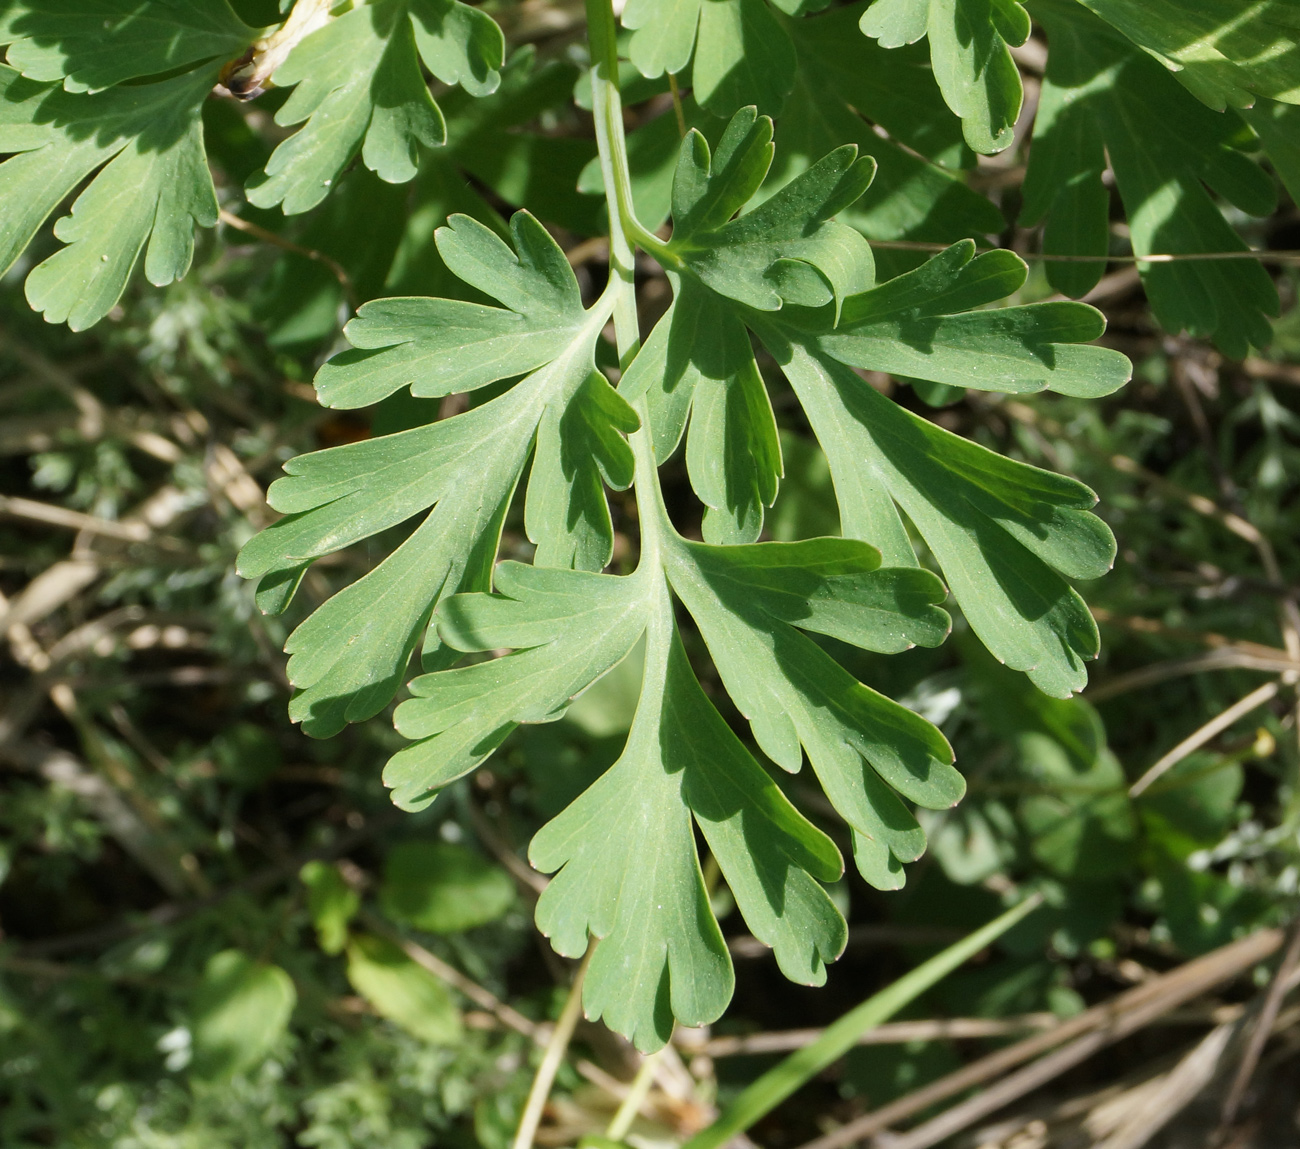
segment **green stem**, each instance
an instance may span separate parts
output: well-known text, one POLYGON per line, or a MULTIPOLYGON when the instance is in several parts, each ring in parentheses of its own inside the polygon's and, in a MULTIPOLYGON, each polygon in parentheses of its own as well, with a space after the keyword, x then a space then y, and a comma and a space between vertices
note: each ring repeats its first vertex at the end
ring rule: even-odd
POLYGON ((817 1041, 792 1054, 744 1090, 717 1121, 687 1141, 681 1149, 716 1149, 746 1130, 821 1071, 845 1054, 865 1032, 879 1025, 1007 931, 1041 904, 1041 896, 1034 895, 921 965, 834 1022, 817 1041))
POLYGON ((619 89, 615 18, 610 0, 586 0, 589 45, 592 63, 592 99, 600 165, 605 185, 610 224, 610 277, 619 284, 614 310, 616 341, 621 367, 625 370, 639 347, 639 333, 636 314, 633 239, 637 225, 633 209, 619 89))
MULTIPOLYGON (((634 214, 619 91, 615 17, 610 0, 586 0, 589 45, 592 64, 591 79, 594 117, 600 163, 605 186, 611 238, 610 289, 616 292, 613 313, 616 341, 621 369, 626 370, 640 347, 634 280, 634 241, 663 261, 664 244, 644 228, 634 214)), ((641 428, 629 437, 636 464, 635 481, 641 513, 641 564, 658 564, 667 516, 662 503, 646 404, 640 399, 632 404, 641 420, 641 428)), ((667 252, 673 263, 681 262, 667 252)))
POLYGON ((583 981, 595 946, 593 941, 574 977, 569 994, 546 1046, 532 1085, 511 1149, 532 1149, 538 1126, 555 1077, 573 1034, 581 1009, 583 981))
POLYGON ((615 1141, 621 1141, 629 1130, 652 1085, 656 1068, 661 1056, 662 1050, 645 1056, 627 1095, 606 1131, 606 1138, 615 1141))

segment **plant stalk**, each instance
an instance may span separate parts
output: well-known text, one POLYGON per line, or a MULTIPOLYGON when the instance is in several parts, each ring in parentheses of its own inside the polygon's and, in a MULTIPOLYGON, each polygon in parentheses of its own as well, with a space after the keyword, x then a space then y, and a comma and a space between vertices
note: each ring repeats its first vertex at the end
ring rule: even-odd
POLYGON ((586 972, 596 944, 593 940, 576 972, 560 1016, 548 1041, 533 1081, 511 1149, 532 1149, 533 1144, 543 1111, 556 1075, 563 1059, 581 1012, 582 990, 586 972))
POLYGON ((715 1122, 686 1142, 682 1149, 716 1149, 747 1129, 855 1045, 862 1034, 879 1025, 1014 926, 1042 903, 1041 895, 1034 895, 932 958, 854 1008, 830 1026, 817 1041, 792 1054, 744 1090, 715 1122))

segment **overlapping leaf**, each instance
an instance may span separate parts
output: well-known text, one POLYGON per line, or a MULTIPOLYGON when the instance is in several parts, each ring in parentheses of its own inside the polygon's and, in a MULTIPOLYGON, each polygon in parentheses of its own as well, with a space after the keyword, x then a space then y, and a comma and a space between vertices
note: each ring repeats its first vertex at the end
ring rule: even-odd
POLYGON ((886 48, 896 48, 928 38, 934 77, 950 108, 961 118, 966 141, 974 151, 989 154, 1004 150, 1012 142, 1014 126, 1024 97, 1019 72, 1007 47, 1021 45, 1028 39, 1031 28, 1029 16, 1017 0, 876 0, 861 17, 861 31, 886 48))
POLYGON ((774 948, 783 972, 796 981, 818 984, 844 942, 844 924, 815 880, 837 879, 843 866, 833 846, 802 819, 745 750, 700 689, 676 636, 664 575, 700 625, 729 692, 750 719, 762 748, 789 769, 798 769, 803 742, 824 785, 853 827, 858 865, 871 880, 890 889, 901 884, 900 855, 910 861, 924 849, 924 835, 894 792, 933 806, 951 806, 964 789, 942 736, 924 720, 856 682, 800 630, 888 651, 943 641, 948 627, 939 581, 921 569, 880 570, 878 551, 860 542, 832 539, 732 547, 690 544, 664 520, 666 564, 644 563, 626 578, 503 564, 495 575, 496 594, 456 594, 437 608, 438 630, 448 645, 466 652, 513 648, 508 656, 417 677, 395 717, 399 731, 417 741, 390 760, 384 776, 398 803, 413 808, 487 758, 518 723, 555 721, 578 695, 647 638, 646 669, 636 718, 621 758, 599 781, 536 836, 529 855, 540 869, 561 871, 539 903, 538 922, 562 954, 581 956, 591 937, 602 939, 587 978, 586 1009, 648 1049, 663 1043, 676 1020, 699 1025, 718 1017, 731 993, 731 966, 710 912, 691 833, 692 818, 706 838, 754 934, 774 948))
POLYGON ((756 741, 767 756, 788 771, 798 771, 805 750, 827 795, 853 830, 855 860, 863 877, 881 889, 903 885, 902 863, 917 859, 926 847, 924 834, 894 791, 923 806, 943 809, 958 802, 965 784, 952 766, 952 752, 940 733, 925 720, 858 682, 800 630, 832 636, 862 648, 894 653, 915 645, 938 646, 948 634, 949 616, 935 605, 946 596, 941 583, 928 572, 914 568, 879 570, 879 551, 854 540, 819 539, 801 543, 719 547, 677 542, 666 561, 669 579, 699 627, 729 694, 749 721, 756 741))
POLYGON ((389 183, 411 180, 417 169, 420 144, 437 147, 446 141, 446 124, 420 70, 420 61, 443 83, 460 85, 475 95, 486 95, 498 87, 505 47, 501 31, 488 15, 457 0, 372 0, 330 21, 299 44, 273 77, 278 85, 295 89, 276 115, 277 124, 303 126, 275 150, 263 175, 250 183, 249 200, 260 206, 280 205, 287 214, 305 211, 321 201, 340 172, 359 152, 365 165, 389 183))
MULTIPOLYGON (((1104 329, 1100 313, 1080 304, 1054 303, 990 310, 984 306, 1018 289, 1025 277, 1024 263, 1007 252, 975 257, 970 242, 955 245, 917 270, 863 291, 871 262, 828 216, 861 194, 860 177, 846 150, 833 153, 752 212, 730 219, 763 178, 770 155, 769 131, 749 111, 735 117, 714 157, 698 134, 684 143, 674 196, 674 233, 669 248, 688 315, 709 314, 696 296, 712 293, 716 308, 758 334, 790 380, 830 461, 845 534, 879 545, 892 565, 915 565, 916 558, 898 509, 907 514, 938 561, 975 630, 994 654, 1056 696, 1083 688, 1083 662, 1097 653, 1096 625, 1066 578, 1095 578, 1109 568, 1115 547, 1106 526, 1086 511, 1096 500, 1081 484, 1008 460, 919 419, 877 394, 851 368, 878 370, 951 386, 1007 391, 1054 390, 1083 397, 1108 394, 1128 379, 1128 361, 1116 352, 1085 345, 1104 329), (760 218, 766 246, 752 252, 746 241, 760 218), (741 240, 736 254, 721 251, 731 235, 741 240)), ((676 445, 697 379, 721 377, 726 388, 738 390, 742 373, 699 365, 717 354, 717 340, 706 339, 673 311, 660 323, 622 385, 628 395, 648 394, 658 457, 676 445)), ((703 420, 689 430, 688 450, 698 434, 698 455, 716 460, 712 484, 691 470, 697 491, 707 504, 731 509, 735 523, 753 520, 756 463, 743 467, 746 438, 703 420)))
MULTIPOLYGON (((1212 112, 1189 96, 1168 71, 1077 4, 1045 0, 1034 9, 1049 31, 1051 44, 1024 188, 1023 223, 1047 220, 1043 247, 1052 254, 1104 256, 1108 249, 1109 197, 1101 179, 1108 160, 1127 213, 1135 254, 1226 252, 1247 248, 1210 197, 1206 185, 1248 214, 1266 215, 1275 207, 1276 191, 1270 178, 1237 148, 1249 135, 1234 111, 1212 112)), ((1159 262, 1140 267, 1153 310, 1165 328, 1213 338, 1228 355, 1243 356, 1251 344, 1261 348, 1272 338, 1267 316, 1278 314, 1278 295, 1266 272, 1252 260, 1159 262)), ((1071 294, 1083 294, 1097 282, 1105 266, 1099 262, 1053 263, 1047 272, 1053 285, 1071 294)))
MULTIPOLYGON (((225 64, 242 56, 258 37, 222 0, 158 0, 144 5, 128 0, 55 1, 11 0, 0 12, 0 44, 8 44, 8 67, 0 67, 0 153, 16 153, 0 167, 0 272, 12 266, 56 207, 92 176, 54 232, 67 245, 33 270, 27 282, 28 299, 48 320, 83 329, 101 319, 118 300, 143 252, 146 279, 162 286, 184 275, 192 258, 194 225, 215 225, 218 210, 204 149, 201 108, 225 64)), ((279 147, 249 196, 258 204, 283 203, 286 211, 301 211, 319 202, 358 150, 370 168, 390 182, 408 181, 416 172, 417 144, 442 144, 446 131, 421 70, 421 62, 439 79, 479 95, 495 90, 504 51, 500 31, 487 15, 456 0, 377 0, 332 20, 297 46, 277 74, 281 83, 298 86, 279 114, 282 123, 309 122, 279 147)))
POLYGON ((145 5, 136 0, 9 0, 0 11, 0 44, 8 44, 7 63, 28 78, 39 81, 61 81, 67 91, 97 91, 130 80, 158 75, 213 59, 229 59, 239 55, 256 34, 234 14, 226 0, 151 0, 145 5))
POLYGON ((1286 0, 1262 0, 1246 5, 1229 0, 1168 0, 1137 5, 1113 0, 1080 0, 1084 5, 1124 34, 1127 38, 1164 64, 1188 90, 1213 109, 1251 107, 1257 95, 1291 103, 1300 103, 1300 11, 1286 0))
MULTIPOLYGON (((621 15, 624 27, 635 30, 630 46, 630 58, 643 75, 652 77, 683 72, 694 58, 692 73, 696 99, 716 114, 726 116, 740 106, 752 103, 775 115, 792 87, 797 62, 790 37, 763 0, 629 0, 621 15)), ((787 0, 777 6, 791 14, 806 7, 797 0, 787 0)), ((826 2, 806 5, 813 10, 826 2)))
MULTIPOLYGON (((629 449, 619 433, 636 427, 636 418, 594 369, 593 348, 608 310, 583 311, 575 279, 558 246, 530 215, 519 212, 512 221, 513 250, 483 225, 459 216, 437 234, 441 258, 468 284, 508 305, 506 310, 443 300, 382 301, 365 308, 348 331, 363 348, 322 369, 324 396, 341 405, 369 403, 409 383, 417 395, 464 391, 530 371, 506 393, 455 418, 293 459, 268 496, 284 518, 246 545, 239 559, 242 573, 262 580, 258 596, 265 609, 284 609, 304 571, 314 559, 434 510, 386 560, 324 604, 289 637, 289 676, 299 690, 290 710, 311 734, 326 735, 379 711, 393 696, 439 596, 487 585, 503 515, 534 442, 536 446, 527 507, 540 561, 599 569, 608 561, 613 537, 600 478, 625 485, 631 478, 629 449), (453 316, 461 338, 473 332, 479 352, 453 357, 424 323, 453 316), (503 329, 522 336, 540 314, 564 337, 529 341, 503 353, 503 329)), ((430 633, 423 656, 436 662, 439 641, 430 633)))
POLYGON ((203 150, 199 110, 216 76, 215 68, 201 69, 153 84, 115 88, 90 95, 68 93, 55 83, 36 83, 0 65, 0 153, 15 153, 0 166, 0 270, 12 266, 56 207, 92 173, 96 173, 53 230, 65 246, 31 270, 26 283, 28 301, 51 322, 67 322, 75 331, 88 327, 107 314, 120 297, 143 252, 145 277, 159 286, 184 276, 193 255, 193 225, 213 226, 219 209, 203 150))

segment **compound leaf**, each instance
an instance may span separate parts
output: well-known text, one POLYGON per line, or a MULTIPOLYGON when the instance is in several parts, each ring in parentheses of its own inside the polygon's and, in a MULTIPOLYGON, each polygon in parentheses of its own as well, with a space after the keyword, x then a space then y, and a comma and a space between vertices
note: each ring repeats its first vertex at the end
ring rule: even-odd
POLYGON ((9 43, 7 63, 32 81, 62 81, 66 91, 98 91, 128 80, 157 75, 215 58, 228 59, 237 56, 257 34, 235 15, 226 0, 154 0, 144 5, 135 0, 21 0, 0 16, 0 43, 9 43))
POLYGON ((98 321, 117 303, 143 251, 145 276, 158 287, 184 276, 192 259, 194 223, 209 227, 216 223, 218 207, 203 148, 199 110, 215 79, 215 68, 202 69, 156 83, 118 87, 94 94, 68 93, 54 83, 35 83, 0 65, 0 152, 16 153, 0 165, 0 199, 7 207, 0 219, 0 270, 12 266, 56 207, 91 173, 97 172, 53 230, 66 245, 31 270, 26 287, 29 302, 51 322, 65 322, 78 331, 98 321))
MULTIPOLYGON (((439 249, 448 266, 473 284, 530 313, 548 314, 564 324, 569 339, 553 345, 555 354, 504 394, 451 419, 295 458, 267 495, 271 505, 287 516, 248 542, 240 554, 240 572, 263 580, 265 606, 283 608, 306 563, 432 510, 400 547, 364 577, 336 594, 294 631, 288 642, 290 679, 299 689, 290 710, 310 734, 325 736, 377 712, 393 697, 439 597, 487 586, 503 517, 535 439, 558 443, 558 470, 543 460, 535 492, 531 482, 528 512, 543 560, 602 568, 613 548, 612 534, 600 476, 625 484, 630 477, 620 433, 637 425, 626 404, 610 390, 602 405, 591 402, 595 341, 608 311, 581 312, 574 276, 558 247, 534 219, 520 212, 512 223, 515 251, 483 225, 459 216, 439 233, 439 249), (563 415, 577 400, 582 407, 574 419, 563 415)), ((352 358, 327 369, 326 386, 345 397, 373 393, 410 374, 417 378, 434 356, 400 350, 428 336, 422 327, 400 328, 388 323, 374 340, 407 337, 386 374, 372 370, 373 357, 352 358)), ((451 301, 391 302, 377 310, 380 316, 426 314, 451 301)), ((442 377, 434 392, 483 383, 484 359, 468 359, 472 372, 459 380, 442 377)), ((429 630, 422 655, 431 664, 440 657, 437 632, 429 630)))
POLYGON ((389 760, 383 775, 398 805, 413 810, 429 804, 438 789, 483 762, 519 722, 550 722, 561 717, 571 700, 625 657, 645 630, 645 581, 503 563, 495 572, 496 594, 463 594, 447 599, 439 610, 439 630, 444 641, 460 651, 518 647, 509 656, 418 677, 411 682, 412 698, 399 705, 395 719, 398 731, 415 742, 389 760))
POLYGON ((974 151, 992 155, 1010 145, 1024 95, 1019 73, 1007 47, 1024 44, 1031 31, 1029 16, 1016 0, 876 0, 861 16, 860 30, 886 48, 896 48, 928 37, 934 77, 949 107, 961 118, 965 140, 974 151))
POLYGON ((462 85, 474 95, 489 95, 499 84, 505 44, 499 28, 486 14, 454 0, 373 0, 331 20, 303 40, 274 74, 275 83, 295 90, 276 114, 277 124, 303 126, 275 150, 262 173, 248 185, 249 201, 262 208, 279 204, 287 215, 306 211, 321 201, 346 165, 359 153, 366 166, 387 182, 404 183, 416 175, 420 145, 435 147, 446 142, 446 123, 420 71, 420 60, 444 83, 462 85))
POLYGON ((830 461, 845 534, 876 542, 894 564, 914 563, 914 552, 895 507, 905 511, 935 557, 976 634, 1003 663, 1027 673, 1043 692, 1063 698, 1087 682, 1083 662, 1096 656, 1099 641, 1095 624, 1084 602, 1062 577, 1093 578, 1109 569, 1116 547, 1107 527, 1087 511, 1097 500, 1083 484, 1009 460, 933 425, 890 402, 831 357, 792 343, 780 360, 830 461))
MULTIPOLYGON (((788 772, 799 769, 803 748, 832 802, 855 831, 855 855, 864 877, 879 885, 883 879, 874 853, 910 862, 924 851, 924 834, 892 790, 930 808, 946 808, 960 799, 965 784, 951 765, 953 754, 940 733, 925 720, 858 682, 798 628, 807 629, 894 651, 920 642, 937 646, 947 634, 948 617, 933 605, 945 596, 941 583, 921 569, 878 576, 879 552, 854 541, 823 539, 801 543, 722 547, 681 543, 669 553, 669 580, 699 627, 723 681, 765 753, 788 772)), ((885 888, 902 884, 891 876, 885 888)))
POLYGON ((315 386, 325 406, 349 408, 371 405, 407 385, 418 398, 469 391, 506 378, 530 372, 556 358, 577 335, 586 318, 572 273, 548 235, 531 215, 519 212, 511 222, 512 251, 488 228, 464 215, 452 216, 436 237, 439 254, 449 269, 465 282, 506 303, 508 310, 455 300, 419 298, 377 300, 364 305, 344 330, 354 350, 342 353, 319 371, 315 386))
POLYGON ((631 1038, 643 1051, 660 1047, 670 1036, 675 1018, 686 1024, 703 1024, 719 1016, 730 997, 733 979, 730 961, 708 902, 691 831, 692 815, 714 853, 751 931, 774 949, 783 972, 798 982, 822 984, 825 963, 841 953, 847 935, 843 920, 814 878, 836 880, 843 868, 834 845, 800 816, 744 749, 701 690, 678 639, 667 603, 661 598, 650 607, 646 684, 622 757, 594 785, 534 837, 529 858, 542 871, 560 870, 538 901, 537 921, 559 952, 575 957, 585 951, 589 937, 600 939, 584 988, 585 1010, 631 1038))
POLYGON ((676 300, 630 368, 623 390, 626 395, 648 394, 656 458, 666 459, 677 447, 690 415, 687 463, 692 486, 706 506, 702 529, 708 542, 756 542, 762 528, 764 509, 773 503, 783 468, 776 424, 745 327, 732 310, 692 280, 672 276, 676 300))
POLYGON ((830 218, 862 195, 874 175, 875 163, 851 145, 836 149, 751 211, 732 219, 761 183, 772 161, 771 122, 750 106, 734 115, 713 158, 702 134, 693 131, 683 143, 674 189, 674 237, 669 247, 707 288, 758 310, 777 310, 786 302, 815 307, 834 300, 837 310, 844 297, 869 285, 873 277, 870 247, 858 232, 830 218))
MULTIPOLYGON (((1208 194, 1206 185, 1250 215, 1272 212, 1277 192, 1268 176, 1235 146, 1242 122, 1232 111, 1214 113, 1190 97, 1167 71, 1080 6, 1045 0, 1035 9, 1053 38, 1024 188, 1023 224, 1047 219, 1044 249, 1055 254, 1105 256, 1108 242, 1108 197, 1100 181, 1108 156, 1128 217, 1135 254, 1245 251, 1247 247, 1208 194)), ((1226 354, 1241 358, 1251 345, 1265 347, 1273 334, 1267 317, 1278 314, 1278 294, 1266 272, 1252 260, 1190 261, 1138 264, 1154 311, 1166 329, 1212 338, 1226 354)), ((1095 285, 1105 263, 1049 264, 1049 280, 1061 290, 1080 295, 1095 285)))
MULTIPOLYGON (((806 278, 790 300, 752 286, 756 274, 768 291, 772 278, 758 260, 751 261, 747 290, 733 288, 724 240, 774 201, 729 220, 762 181, 771 152, 766 122, 745 109, 732 120, 713 158, 697 133, 684 140, 674 193, 674 235, 668 247, 679 302, 691 301, 678 320, 676 305, 655 330, 623 382, 628 394, 649 396, 657 458, 675 447, 708 357, 719 359, 714 332, 727 329, 700 298, 713 292, 713 307, 756 333, 789 378, 830 461, 845 534, 880 546, 892 566, 914 566, 917 559, 897 508, 904 509, 934 554, 978 635, 1000 659, 1029 674, 1046 693, 1063 695, 1083 688, 1084 662, 1098 651, 1095 623, 1065 578, 1095 578, 1110 568, 1115 546, 1107 527, 1087 511, 1096 498, 1080 484, 1007 460, 909 414, 871 389, 851 368, 894 372, 934 384, 1015 391, 1049 388, 1084 397, 1109 394, 1130 376, 1126 358, 1116 352, 1082 344, 1103 332, 1101 313, 1079 304, 1053 303, 997 309, 985 306, 1021 287, 1025 265, 1009 252, 975 257, 970 241, 954 245, 914 271, 844 298, 833 295, 830 274, 818 275, 819 294, 806 278), (691 323, 695 316, 708 316, 707 330, 691 323)), ((829 165, 822 174, 815 166, 784 190, 802 213, 802 231, 817 236, 828 214, 862 194, 856 182, 829 165)), ((798 764, 798 742, 785 720, 776 718, 763 748, 780 763, 798 764)), ((691 472, 697 493, 711 507, 719 500, 707 476, 691 472)), ((714 433, 709 453, 726 475, 727 446, 714 433)), ((870 281, 869 253, 844 278, 870 281)), ((710 372, 735 390, 737 370, 710 372)))
POLYGON ((1162 64, 1196 97, 1215 110, 1250 107, 1258 95, 1298 105, 1300 99, 1300 13, 1287 0, 1265 0, 1245 5, 1228 0, 1170 0, 1134 5, 1111 0, 1079 0, 1162 64))
POLYGON ((974 257, 974 244, 965 240, 912 271, 857 296, 843 309, 838 325, 817 341, 831 356, 847 364, 954 386, 1005 392, 1033 392, 1044 388, 1079 397, 1099 397, 1112 393, 1127 382, 1131 371, 1127 358, 1119 352, 1086 344, 1103 333, 1106 321, 1099 311, 1080 303, 1052 302, 987 311, 968 311, 1018 290, 1026 275, 1025 264, 1013 253, 1001 250, 974 257))

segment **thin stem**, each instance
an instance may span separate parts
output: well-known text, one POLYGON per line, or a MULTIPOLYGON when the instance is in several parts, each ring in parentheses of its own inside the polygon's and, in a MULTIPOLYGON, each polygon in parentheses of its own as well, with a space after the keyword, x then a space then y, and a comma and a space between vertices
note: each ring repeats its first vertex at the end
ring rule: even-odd
POLYGON ((302 246, 224 209, 219 209, 219 218, 221 222, 265 242, 302 256, 326 267, 340 284, 350 311, 354 313, 357 309, 357 298, 354 286, 347 272, 340 263, 320 251, 302 246))
POLYGON ((679 132, 679 137, 685 138, 687 131, 682 100, 675 73, 668 73, 668 79, 674 110, 679 132))
POLYGON ((1278 681, 1271 681, 1251 692, 1185 739, 1151 766, 1129 789, 1129 796, 1133 799, 1142 793, 1167 771, 1248 713, 1269 701, 1278 694, 1280 687, 1278 681))
POLYGON ((621 367, 625 370, 639 347, 639 333, 636 314, 633 241, 635 221, 619 90, 615 19, 610 0, 586 0, 589 45, 592 62, 592 82, 593 110, 600 166, 605 185, 610 224, 610 277, 620 285, 614 309, 616 340, 621 367))
POLYGON ((656 1067, 662 1054, 661 1050, 644 1057, 642 1062, 627 1094, 606 1131, 606 1137, 615 1141, 621 1141, 628 1131, 641 1105, 648 1094, 653 1083, 656 1067))
MULTIPOLYGON (((619 93, 614 13, 609 0, 586 0, 592 69, 593 109, 601 168, 604 177, 611 232, 610 289, 616 292, 613 315, 620 367, 626 371, 640 346, 636 306, 632 239, 663 261, 663 252, 674 263, 681 263, 634 216, 619 93)), ((641 565, 658 564, 667 516, 663 508, 645 401, 640 399, 632 404, 641 420, 641 428, 628 438, 635 457, 635 484, 641 506, 641 565)))
POLYGON ((564 1006, 546 1047, 539 1065, 511 1149, 531 1149, 553 1083, 570 1041, 581 1011, 582 989, 586 971, 595 947, 593 941, 577 971, 564 1006))

